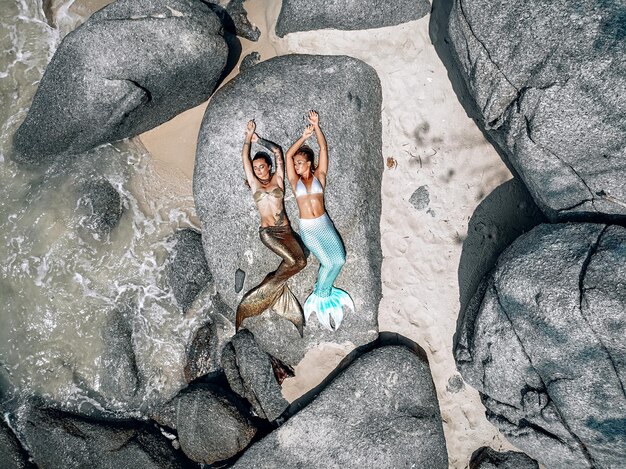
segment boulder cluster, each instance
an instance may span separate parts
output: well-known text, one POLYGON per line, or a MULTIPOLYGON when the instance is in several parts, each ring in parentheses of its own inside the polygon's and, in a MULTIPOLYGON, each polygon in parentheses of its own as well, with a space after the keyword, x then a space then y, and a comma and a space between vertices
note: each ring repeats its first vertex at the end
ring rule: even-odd
MULTIPOLYGON (((196 323, 179 371, 187 386, 165 399, 148 399, 149 388, 138 364, 133 323, 134 305, 121 299, 109 315, 100 334, 107 345, 99 363, 103 378, 87 404, 72 406, 35 396, 20 400, 0 365, 0 401, 7 418, 0 423, 0 460, 8 467, 93 468, 274 467, 408 467, 447 468, 448 458, 438 400, 426 355, 418 346, 379 338, 377 316, 382 292, 380 230, 382 169, 381 84, 373 67, 348 56, 286 55, 259 62, 259 55, 249 55, 239 75, 215 92, 237 51, 235 35, 256 41, 260 33, 247 19, 243 1, 155 0, 117 0, 99 11, 62 40, 43 77, 26 118, 13 137, 14 161, 34 166, 145 132, 210 98, 198 137, 193 189, 201 230, 181 229, 168 240, 167 280, 173 301, 184 319, 210 301, 209 316, 196 323), (331 155, 325 204, 349 252, 337 284, 352 295, 356 308, 335 332, 325 331, 313 317, 301 336, 292 323, 271 311, 247 320, 235 335, 235 310, 243 294, 262 279, 279 261, 258 240, 256 209, 241 172, 241 137, 248 119, 256 119, 258 134, 286 148, 299 137, 309 110, 319 110, 331 155), (323 384, 291 404, 283 397, 281 384, 310 350, 321 344, 351 345, 355 350, 323 384)), ((480 392, 489 420, 525 454, 481 449, 472 456, 470 468, 536 468, 539 462, 549 468, 620 468, 626 459, 626 347, 626 228, 625 141, 624 2, 442 0, 434 2, 431 23, 432 38, 468 111, 515 172, 516 180, 492 195, 509 201, 512 215, 506 222, 489 212, 487 199, 475 214, 459 268, 462 306, 454 340, 454 357, 463 379, 480 392), (468 261, 478 267, 465 277, 468 261)), ((284 0, 276 29, 278 36, 303 30, 378 28, 420 19, 431 9, 426 0, 335 2, 284 0)), ((92 179, 78 189, 82 231, 100 241, 109 238, 123 220, 125 200, 108 180, 92 179)), ((291 280, 292 291, 303 301, 315 281, 318 263, 311 255, 307 268, 291 280)), ((421 186, 409 200, 418 211, 429 205, 428 186, 421 186)), ((284 202, 294 230, 298 231, 296 200, 288 194, 284 202)))
MULTIPOLYGON (((454 340, 454 354, 458 369, 469 384, 479 390, 489 419, 513 444, 547 467, 595 468, 623 466, 626 459, 626 349, 622 341, 626 327, 626 228, 626 187, 623 182, 626 139, 624 120, 626 81, 623 45, 625 3, 588 0, 581 2, 491 2, 480 0, 440 1, 431 18, 431 35, 466 109, 505 159, 524 188, 544 214, 541 218, 527 216, 533 212, 526 195, 520 193, 520 205, 508 204, 518 233, 503 229, 501 221, 510 215, 489 215, 489 200, 475 212, 459 273, 473 271, 474 253, 479 244, 492 258, 482 257, 479 276, 461 281, 471 284, 462 293, 462 307, 454 340)), ((510 184, 493 197, 506 198, 514 187, 510 184)))

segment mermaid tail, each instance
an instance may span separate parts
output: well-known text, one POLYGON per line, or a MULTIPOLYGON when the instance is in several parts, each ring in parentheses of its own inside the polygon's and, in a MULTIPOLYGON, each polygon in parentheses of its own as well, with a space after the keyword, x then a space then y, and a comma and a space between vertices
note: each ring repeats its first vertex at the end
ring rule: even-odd
POLYGON ((272 308, 278 314, 293 322, 301 336, 303 335, 303 316, 300 304, 286 284, 288 279, 304 268, 306 264, 306 259, 300 245, 295 238, 290 225, 281 226, 265 227, 259 230, 261 241, 270 249, 283 259, 276 271, 268 274, 261 283, 246 293, 238 306, 236 314, 235 329, 238 330, 242 324, 244 319, 262 314, 266 310, 272 308))
POLYGON ((299 302, 287 285, 283 286, 283 292, 276 302, 274 304, 272 308, 276 313, 293 323, 297 329, 301 337, 303 337, 303 328, 304 324, 303 317, 303 312, 299 302))
POLYGON ((336 330, 340 325, 343 319, 343 307, 347 308, 354 312, 354 304, 348 293, 333 286, 335 280, 339 274, 345 262, 345 250, 336 229, 326 213, 316 219, 300 219, 300 229, 303 242, 310 251, 320 262, 317 279, 313 293, 307 298, 304 307, 305 322, 307 321, 311 313, 315 311, 321 324, 329 330, 336 330), (334 329, 331 324, 331 317, 334 323, 334 329))
POLYGON ((332 331, 338 329, 343 321, 344 313, 343 314, 344 307, 353 312, 355 308, 353 301, 347 292, 335 287, 331 287, 331 292, 329 296, 321 296, 314 291, 309 296, 305 302, 304 307, 304 316, 307 323, 311 314, 314 312, 316 313, 319 321, 325 328, 332 331), (334 329, 330 321, 331 317, 334 323, 334 329))

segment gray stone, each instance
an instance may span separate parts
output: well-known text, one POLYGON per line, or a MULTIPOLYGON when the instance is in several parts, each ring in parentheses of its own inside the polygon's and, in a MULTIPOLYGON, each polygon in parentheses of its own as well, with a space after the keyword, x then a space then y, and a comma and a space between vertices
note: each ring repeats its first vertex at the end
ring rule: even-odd
MULTIPOLYGON (((297 364, 309 348, 321 342, 365 344, 377 336, 377 310, 381 295, 380 268, 382 257, 380 243, 380 185, 383 166, 380 117, 381 95, 380 83, 374 70, 359 60, 343 56, 287 55, 264 61, 236 77, 214 95, 208 107, 200 130, 194 177, 194 198, 202 226, 204 249, 220 297, 234 313, 243 293, 259 283, 281 260, 263 245, 258 238, 258 213, 249 190, 244 183, 241 161, 242 133, 249 119, 256 118, 258 135, 287 147, 301 135, 305 123, 304 116, 309 109, 319 109, 321 124, 328 141, 330 164, 325 200, 328 212, 343 239, 347 252, 347 261, 335 284, 352 295, 356 308, 355 314, 348 314, 337 332, 325 331, 313 317, 305 328, 303 340, 291 322, 272 313, 248 319, 243 324, 252 332, 263 350, 290 365, 297 364), (246 272, 245 284, 241 294, 236 293, 234 278, 238 269, 246 272)), ((304 301, 314 286, 319 263, 310 255, 307 267, 288 283, 300 301, 304 301)), ((285 205, 293 227, 297 230, 298 212, 291 190, 287 188, 285 205)), ((253 152, 262 148, 254 146, 253 152)))
POLYGON ((626 1, 587 0, 572 2, 567 0, 519 2, 512 0, 497 2, 486 0, 455 0, 448 18, 442 17, 439 23, 449 21, 449 30, 438 38, 451 46, 449 69, 459 73, 465 89, 458 88, 462 101, 469 94, 468 111, 486 131, 524 181, 537 203, 551 220, 597 220, 604 215, 625 217, 626 213, 626 193, 624 160, 626 143, 626 65, 624 46, 626 1))
POLYGON ((373 467, 388 468, 421 467, 432 469, 448 468, 448 460, 439 407, 427 360, 402 346, 389 346, 377 349, 358 358, 320 393, 313 402, 292 417, 283 425, 247 450, 233 467, 238 468, 267 468, 286 467, 309 468, 359 468, 373 467))
POLYGON ((102 361, 103 371, 99 391, 105 398, 122 402, 130 401, 135 397, 139 387, 138 370, 132 343, 132 328, 130 324, 129 311, 125 312, 119 309, 115 309, 111 313, 101 333, 105 348, 102 355, 102 361))
POLYGON ((0 419, 0 466, 3 469, 29 469, 34 467, 28 460, 28 455, 22 447, 10 428, 5 422, 4 419, 0 419))
POLYGON ((510 451, 506 452, 499 452, 487 447, 482 447, 474 452, 470 460, 469 469, 539 469, 538 463, 524 453, 510 451))
POLYGON ((423 210, 427 208, 430 202, 429 192, 428 190, 428 186, 424 185, 416 189, 410 197, 409 202, 418 210, 423 210))
POLYGON ((52 155, 80 153, 102 144, 133 136, 159 125, 181 112, 205 101, 214 89, 227 60, 228 50, 222 35, 222 26, 215 14, 203 2, 188 0, 118 0, 93 14, 88 20, 63 39, 45 72, 26 118, 14 136, 15 160, 35 164, 52 155))
POLYGON ((430 12, 430 3, 426 0, 401 0, 392 2, 376 0, 369 0, 357 2, 353 0, 335 0, 331 1, 319 0, 283 0, 281 10, 276 27, 276 34, 281 37, 289 33, 322 29, 359 30, 393 26, 424 17, 430 12))
POLYGON ((260 30, 249 22, 246 11, 243 5, 244 0, 230 0, 226 7, 226 11, 232 20, 234 25, 235 29, 237 35, 254 42, 258 41, 260 34, 260 30))
POLYGON ((446 390, 450 393, 456 393, 464 389, 465 387, 462 377, 457 374, 455 374, 449 378, 448 383, 446 387, 446 390))
POLYGON ((185 454, 194 461, 209 464, 230 458, 247 446, 256 433, 256 429, 246 414, 245 407, 232 396, 213 385, 204 384, 195 386, 183 392, 176 397, 177 421, 177 429, 181 447, 185 454))
POLYGON ((215 331, 212 323, 208 323, 197 329, 187 349, 186 354, 187 360, 184 369, 184 374, 186 382, 188 383, 198 378, 208 374, 214 370, 214 353, 215 343, 217 339, 215 331))
POLYGON ((96 179, 85 182, 79 190, 82 195, 78 202, 78 209, 81 216, 79 224, 96 236, 100 238, 108 236, 117 225, 123 213, 124 208, 121 196, 111 183, 105 179, 96 179))
POLYGON ((255 51, 254 51, 245 56, 242 60, 239 68, 240 72, 242 72, 252 67, 258 63, 259 63, 261 57, 259 53, 255 51))
POLYGON ((459 320, 454 341, 455 360, 463 378, 480 392, 489 418, 513 444, 547 467, 593 468, 598 467, 620 468, 626 458, 626 400, 623 383, 626 379, 626 349, 623 338, 626 331, 626 228, 613 225, 582 224, 539 225, 519 238, 501 255, 493 272, 482 284, 459 320))
POLYGON ((232 339, 230 346, 232 351, 222 356, 224 370, 232 389, 250 402, 254 411, 260 417, 272 421, 276 419, 285 411, 289 404, 282 396, 281 388, 275 377, 270 357, 264 351, 260 349, 254 338, 253 334, 246 330, 240 330, 232 339))
POLYGON ((202 236, 198 231, 188 228, 177 231, 174 236, 175 242, 170 262, 167 269, 167 278, 176 300, 183 313, 187 312, 200 292, 211 280, 211 276, 202 245, 202 236))
POLYGON ((38 466, 44 468, 83 468, 106 469, 132 468, 137 469, 181 469, 188 466, 188 462, 181 453, 173 449, 171 443, 154 427, 134 421, 120 421, 116 422, 94 421, 70 414, 54 410, 32 407, 26 407, 19 412, 19 432, 23 437, 33 459, 38 466))

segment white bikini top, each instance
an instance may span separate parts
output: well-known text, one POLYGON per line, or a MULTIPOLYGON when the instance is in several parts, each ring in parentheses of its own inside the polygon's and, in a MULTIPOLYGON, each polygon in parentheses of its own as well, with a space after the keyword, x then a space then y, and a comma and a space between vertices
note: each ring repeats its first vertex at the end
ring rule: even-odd
POLYGON ((317 178, 314 175, 312 180, 310 192, 308 192, 305 185, 300 177, 296 185, 295 194, 296 198, 307 195, 312 194, 323 194, 324 190, 321 184, 317 178))

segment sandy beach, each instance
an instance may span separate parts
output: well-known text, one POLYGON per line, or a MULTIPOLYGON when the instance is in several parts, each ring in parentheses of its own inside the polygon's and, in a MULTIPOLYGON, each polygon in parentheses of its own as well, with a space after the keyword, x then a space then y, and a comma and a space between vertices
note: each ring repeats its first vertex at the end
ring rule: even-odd
MULTIPOLYGON (((481 200, 511 176, 497 154, 462 108, 428 34, 429 17, 392 27, 360 31, 318 31, 295 33, 279 39, 273 31, 280 8, 280 1, 249 0, 244 4, 251 22, 262 31, 258 43, 242 39, 242 59, 250 52, 257 51, 263 60, 290 53, 348 55, 364 61, 378 72, 383 92, 383 153, 385 164, 382 187, 381 243, 384 259, 382 266, 383 297, 379 311, 380 331, 396 332, 418 343, 427 353, 440 404, 448 450, 450 468, 466 468, 473 451, 482 446, 505 450, 513 448, 487 420, 477 392, 461 382, 452 355, 452 340, 460 307, 459 298, 458 270, 463 240, 467 237, 468 221, 481 200), (419 203, 411 203, 411 196, 417 191, 419 203)), ((164 195, 163 183, 183 196, 191 196, 196 137, 207 104, 203 104, 142 135, 140 139, 153 157, 155 181, 142 181, 146 187, 155 187, 155 196, 164 195)), ((296 377, 283 382, 283 394, 291 402, 319 383, 351 351, 351 347, 323 344, 309 352, 296 369, 296 377)), ((238 74, 237 65, 226 81, 238 74)), ((192 206, 181 208, 194 212, 192 206)))

